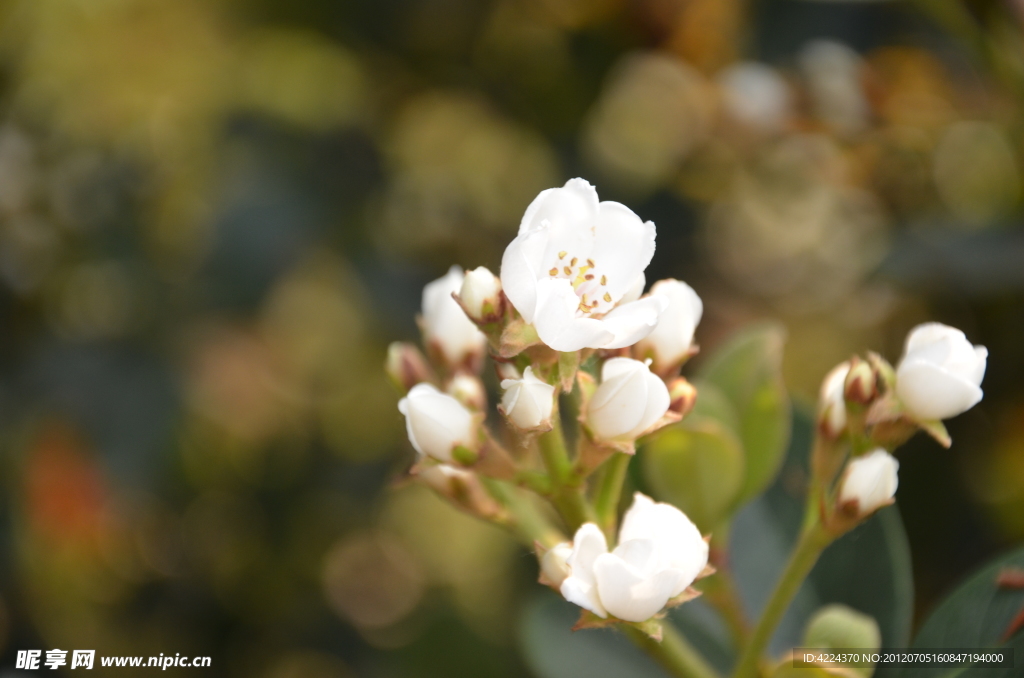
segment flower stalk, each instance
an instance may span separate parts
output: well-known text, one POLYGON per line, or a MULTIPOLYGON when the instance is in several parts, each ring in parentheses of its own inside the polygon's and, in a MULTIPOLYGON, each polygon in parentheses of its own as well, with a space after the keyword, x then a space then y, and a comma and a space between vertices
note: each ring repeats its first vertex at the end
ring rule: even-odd
POLYGON ((635 627, 629 626, 624 627, 626 635, 632 642, 647 653, 671 674, 680 678, 719 678, 719 674, 707 663, 701 655, 685 638, 680 632, 671 625, 665 624, 662 629, 662 637, 660 641, 654 639, 635 627))
POLYGON ((834 538, 817 519, 809 523, 802 531, 795 548, 741 656, 734 674, 734 678, 756 678, 759 674, 759 666, 764 652, 780 620, 821 554, 834 538))

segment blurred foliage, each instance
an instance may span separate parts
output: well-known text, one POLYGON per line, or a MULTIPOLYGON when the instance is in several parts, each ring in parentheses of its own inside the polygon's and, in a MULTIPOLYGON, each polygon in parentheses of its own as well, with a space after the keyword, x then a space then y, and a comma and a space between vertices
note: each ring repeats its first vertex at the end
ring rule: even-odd
MULTIPOLYGON (((507 676, 555 671, 517 647, 517 619, 535 567, 503 533, 471 521, 415 486, 389 491, 411 460, 393 395, 380 372, 387 340, 413 337, 421 287, 453 263, 496 267, 526 205, 538 191, 580 174, 658 225, 658 249, 648 278, 675 276, 694 285, 708 309, 697 338, 709 353, 738 327, 769 318, 789 331, 781 368, 788 391, 808 401, 829 367, 868 346, 897 359, 906 329, 927 318, 954 324, 991 351, 984 403, 950 424, 952 452, 917 439, 902 452, 900 503, 913 555, 918 617, 965 572, 1024 535, 1024 349, 1024 229, 1021 204, 1024 68, 1019 7, 990 1, 894 3, 710 0, 294 0, 6 0, 0 4, 0 440, 3 452, 3 520, 0 526, 0 661, 11 662, 16 648, 95 648, 103 654, 211 654, 217 674, 272 676, 507 676)), ((902 578, 891 609, 878 608, 883 638, 903 638, 910 628, 910 594, 902 578)), ((897 561, 907 555, 891 518, 880 516, 871 532, 897 561)), ((794 640, 830 582, 814 580, 788 630, 794 640)), ((772 524, 780 516, 774 488, 741 515, 772 524)), ((751 405, 723 376, 718 409, 751 405)), ((704 468, 697 456, 662 461, 670 468, 704 468)), ((747 470, 749 497, 764 480, 747 470)), ((780 483, 800 483, 783 465, 780 483)))

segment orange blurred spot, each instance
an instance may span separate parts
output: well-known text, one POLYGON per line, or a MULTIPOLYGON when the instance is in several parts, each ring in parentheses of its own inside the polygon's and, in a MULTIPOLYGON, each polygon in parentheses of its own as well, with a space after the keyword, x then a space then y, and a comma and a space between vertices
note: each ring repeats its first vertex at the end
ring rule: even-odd
POLYGON ((25 483, 29 525, 33 531, 48 539, 59 542, 88 541, 95 537, 99 528, 105 492, 102 474, 93 461, 85 452, 83 440, 69 427, 60 423, 46 425, 32 443, 29 451, 25 483))

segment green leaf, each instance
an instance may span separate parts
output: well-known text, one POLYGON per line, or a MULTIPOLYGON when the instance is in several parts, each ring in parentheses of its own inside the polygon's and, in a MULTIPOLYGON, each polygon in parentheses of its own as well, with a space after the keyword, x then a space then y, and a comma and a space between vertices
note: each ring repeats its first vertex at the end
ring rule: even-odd
POLYGON ((906 678, 925 678, 983 676, 989 678, 1008 678, 1021 675, 1021 665, 1024 661, 1024 630, 1018 630, 1006 644, 1002 640, 1011 622, 1024 608, 1024 589, 997 585, 998 573, 1007 568, 1024 568, 1024 547, 994 560, 975 573, 940 604, 924 624, 913 643, 915 648, 981 648, 1014 647, 1016 668, 997 669, 991 668, 959 668, 942 671, 904 666, 899 670, 886 674, 906 678))
MULTIPOLYGON (((827 548, 781 621, 770 645, 771 654, 778 656, 798 646, 810 618, 823 605, 841 603, 875 619, 879 626, 883 647, 906 647, 909 641, 913 607, 913 586, 909 548, 897 507, 888 507, 842 537, 827 548)), ((767 601, 791 551, 802 523, 807 475, 807 460, 814 428, 813 412, 797 409, 790 448, 776 482, 761 496, 740 510, 734 518, 730 538, 730 562, 748 618, 756 620, 767 601)))
POLYGON ((674 504, 688 515, 705 534, 714 530, 733 505, 743 482, 743 452, 740 442, 732 432, 716 420, 691 414, 684 423, 672 426, 655 435, 645 446, 640 458, 645 481, 657 499, 674 504))
POLYGON ((781 375, 782 352, 785 336, 783 329, 776 324, 754 326, 739 333, 718 350, 702 368, 699 375, 701 380, 715 385, 732 405, 737 415, 738 432, 745 454, 745 476, 739 500, 744 501, 757 495, 773 481, 784 457, 789 436, 791 415, 789 401, 781 375))

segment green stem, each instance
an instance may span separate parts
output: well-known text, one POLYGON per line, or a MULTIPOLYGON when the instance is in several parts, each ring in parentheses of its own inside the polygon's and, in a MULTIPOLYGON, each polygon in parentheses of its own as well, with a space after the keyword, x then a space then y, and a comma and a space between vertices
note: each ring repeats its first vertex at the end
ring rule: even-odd
POLYGON ((481 476, 481 480, 489 494, 497 500, 512 515, 508 525, 528 548, 532 549, 536 541, 548 548, 564 540, 564 536, 543 515, 529 498, 524 496, 515 488, 510 487, 499 481, 481 476))
POLYGON ((663 637, 660 642, 653 639, 635 627, 627 625, 622 626, 627 636, 635 644, 646 652, 671 674, 680 678, 719 678, 717 672, 710 666, 696 649, 671 625, 663 624, 663 637))
POLYGON ((748 643, 743 652, 734 674, 734 678, 756 678, 762 655, 769 642, 778 623, 824 549, 833 540, 818 520, 814 520, 802 530, 799 540, 781 577, 776 586, 748 643))
POLYGON ((631 456, 623 453, 615 453, 604 465, 603 473, 594 502, 598 524, 604 532, 610 543, 615 543, 615 539, 618 516, 617 511, 631 456))
POLYGON ((560 419, 560 413, 556 411, 552 413, 553 429, 544 433, 537 439, 541 456, 554 484, 561 485, 567 481, 572 473, 572 466, 565 442, 560 419))
POLYGON ((541 455, 552 482, 552 491, 551 500, 571 531, 575 531, 583 523, 594 520, 593 512, 586 500, 580 486, 580 480, 575 476, 563 435, 558 412, 553 414, 554 428, 540 436, 538 443, 541 455))

